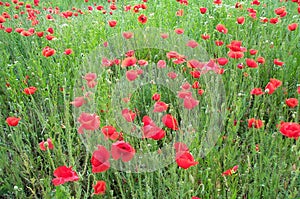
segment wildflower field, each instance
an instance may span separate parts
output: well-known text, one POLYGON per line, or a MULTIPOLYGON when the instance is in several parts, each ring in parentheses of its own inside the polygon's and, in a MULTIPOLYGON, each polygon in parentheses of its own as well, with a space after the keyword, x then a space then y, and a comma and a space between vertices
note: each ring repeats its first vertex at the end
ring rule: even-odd
POLYGON ((244 199, 300 198, 300 76, 300 0, 294 0, 128 0, 54 0, 50 1, 36 0, 27 1, 7 0, 0 3, 0 198, 76 198, 193 199, 239 198, 244 199))

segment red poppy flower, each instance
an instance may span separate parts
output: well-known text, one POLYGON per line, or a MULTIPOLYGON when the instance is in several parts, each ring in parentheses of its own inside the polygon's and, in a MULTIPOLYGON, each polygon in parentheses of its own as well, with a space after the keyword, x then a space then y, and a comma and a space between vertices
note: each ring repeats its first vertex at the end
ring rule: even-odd
POLYGON ((253 95, 260 95, 264 94, 264 93, 261 88, 255 88, 251 90, 250 94, 253 95))
POLYGON ((228 55, 230 58, 239 59, 244 57, 244 53, 240 51, 231 51, 231 49, 228 53, 228 55))
POLYGON ((39 4, 40 0, 34 0, 34 6, 39 6, 39 4))
POLYGON ((123 141, 118 141, 114 143, 113 142, 111 149, 112 158, 116 160, 120 159, 121 158, 123 162, 127 162, 131 160, 134 156, 135 154, 135 150, 130 144, 123 141))
POLYGON ((190 73, 193 78, 199 78, 201 75, 200 71, 191 71, 190 73))
POLYGON ((270 23, 273 24, 277 24, 279 20, 277 19, 279 18, 270 18, 270 23))
POLYGON ((32 35, 32 33, 28 31, 23 30, 20 34, 23 36, 27 37, 32 35))
POLYGON ((265 61, 264 57, 258 57, 257 60, 258 63, 263 64, 265 63, 265 61))
POLYGON ((278 66, 283 66, 284 64, 284 62, 283 62, 278 59, 274 59, 274 64, 278 66))
POLYGON ((274 93, 276 89, 274 85, 270 82, 266 85, 265 90, 265 92, 269 94, 270 94, 274 93))
POLYGON ((151 138, 155 140, 160 140, 165 137, 165 131, 158 127, 156 125, 149 116, 144 116, 142 120, 144 124, 143 128, 142 126, 143 135, 144 133, 144 138, 151 138))
POLYGON ((175 72, 170 72, 167 74, 169 78, 174 79, 178 76, 177 75, 175 72))
POLYGON ((216 27, 216 30, 222 33, 227 34, 228 33, 228 29, 222 24, 218 24, 216 27))
MULTIPOLYGON (((13 29, 9 27, 7 28, 5 28, 5 32, 10 33, 11 33, 13 29)), ((0 29, 1 29, 1 28, 0 27, 0 29)))
POLYGON ((229 169, 222 173, 222 176, 229 176, 235 173, 238 169, 238 165, 234 166, 233 168, 229 169))
POLYGON ((138 73, 137 70, 130 70, 126 71, 126 77, 128 81, 133 81, 138 77, 138 73))
POLYGON ((184 33, 184 29, 180 28, 177 28, 174 30, 176 34, 183 34, 184 33))
POLYGON ((258 65, 255 60, 247 58, 246 61, 247 66, 251 68, 257 68, 258 66, 258 65))
POLYGON ((189 150, 186 144, 185 144, 181 142, 177 142, 173 144, 175 145, 174 146, 176 153, 182 152, 186 152, 184 151, 188 152, 189 150))
POLYGON ((223 66, 227 64, 228 62, 228 60, 229 59, 225 58, 221 57, 223 58, 218 58, 217 60, 219 65, 223 66))
POLYGON ((201 199, 201 198, 194 196, 193 195, 191 199, 201 199))
POLYGON ((222 0, 214 0, 213 3, 218 5, 222 4, 222 0))
POLYGON ((75 100, 69 103, 71 104, 76 107, 77 107, 77 108, 82 106, 82 105, 86 103, 85 99, 83 98, 85 97, 77 97, 74 99, 75 100))
POLYGON ((125 54, 126 57, 133 57, 135 52, 134 50, 128 50, 125 54))
POLYGON ((56 37, 52 35, 46 35, 46 37, 45 38, 50 41, 54 39, 56 37))
POLYGON ((269 95, 270 94, 274 93, 276 89, 282 85, 282 82, 279 80, 272 78, 271 78, 269 83, 267 84, 265 88, 265 93, 266 91, 269 95))
POLYGON ((300 124, 291 122, 282 122, 280 125, 280 130, 281 134, 290 138, 293 138, 297 140, 300 136, 300 124))
POLYGON ((13 117, 9 117, 6 119, 6 123, 10 126, 17 126, 19 122, 21 119, 22 118, 13 117))
POLYGON ((91 161, 92 167, 92 172, 95 173, 103 172, 109 169, 110 167, 110 163, 109 161, 110 155, 107 149, 103 146, 102 145, 98 145, 97 150, 94 151, 92 155, 91 161))
POLYGON ((0 14, 0 24, 6 22, 6 19, 2 16, 0 14))
POLYGON ((239 59, 244 57, 244 53, 243 52, 247 51, 247 49, 243 47, 241 47, 241 43, 243 42, 237 41, 232 41, 231 44, 227 45, 227 47, 231 50, 228 52, 228 56, 234 59, 239 59))
POLYGON ((288 25, 288 30, 291 31, 295 31, 297 29, 298 25, 297 23, 293 23, 288 25))
POLYGON ((239 63, 238 65, 237 63, 237 68, 242 69, 244 68, 244 64, 243 63, 239 63))
POLYGON ((97 76, 97 74, 95 73, 87 73, 84 77, 85 80, 89 82, 92 81, 96 80, 97 76))
POLYGON ((187 46, 192 48, 196 48, 199 44, 195 41, 193 40, 189 40, 186 45, 187 46))
POLYGON ((281 18, 285 17, 287 14, 286 10, 285 12, 284 12, 280 15, 278 16, 281 18))
POLYGON ((197 81, 195 81, 192 86, 193 89, 196 89, 200 87, 199 82, 197 81))
POLYGON ((54 146, 51 139, 49 137, 46 142, 44 141, 40 142, 39 145, 40 149, 43 151, 47 150, 46 149, 46 147, 52 150, 54 147, 54 146))
POLYGON ((35 93, 37 89, 36 87, 32 86, 27 88, 26 88, 22 91, 27 95, 31 95, 35 93))
POLYGON ((198 164, 199 163, 195 161, 194 158, 190 152, 186 151, 183 151, 176 153, 176 162, 178 166, 184 169, 188 169, 189 167, 194 166, 198 164))
POLYGON ((247 50, 246 48, 241 46, 242 44, 242 42, 240 41, 232 40, 230 44, 225 47, 229 48, 231 51, 238 52, 246 52, 247 50))
POLYGON ((148 65, 148 61, 141 59, 143 60, 138 60, 138 64, 141 66, 147 66, 148 65))
POLYGON ((173 130, 178 130, 178 125, 177 120, 170 114, 166 114, 168 115, 163 116, 162 121, 165 126, 173 130))
POLYGON ((250 49, 249 51, 250 55, 254 55, 257 54, 258 51, 254 49, 250 49))
POLYGON ((297 89, 298 94, 300 94, 300 86, 298 86, 297 89))
POLYGON ((191 86, 188 82, 184 82, 180 87, 181 88, 184 90, 189 90, 191 86))
POLYGON ((153 93, 152 100, 156 101, 159 101, 160 99, 160 94, 156 93, 154 95, 153 93))
POLYGON ((50 34, 54 34, 54 29, 51 27, 50 26, 47 30, 50 34))
POLYGON ((251 5, 260 5, 260 2, 257 0, 253 0, 251 3, 251 5))
POLYGON ((207 12, 207 8, 203 7, 199 7, 201 8, 199 9, 201 14, 205 14, 207 12))
POLYGON ((266 23, 270 20, 269 19, 265 17, 261 17, 260 20, 262 23, 266 23))
POLYGON ((165 68, 166 66, 166 61, 162 60, 159 60, 157 63, 157 67, 160 68, 165 68))
POLYGON ((285 103, 290 107, 293 108, 297 106, 298 104, 298 99, 294 98, 288 98, 290 99, 286 99, 285 103))
POLYGON ((126 32, 122 33, 122 34, 125 39, 129 39, 133 37, 133 33, 131 32, 126 32))
POLYGON ((225 43, 224 42, 220 40, 216 40, 215 42, 216 46, 221 46, 225 43))
POLYGON ((274 11, 276 15, 281 15, 285 12, 286 8, 284 7, 278 7, 280 8, 276 8, 274 11))
POLYGON ((98 116, 95 114, 91 114, 83 112, 78 119, 78 122, 81 124, 79 128, 78 129, 78 133, 82 134, 84 129, 86 130, 90 130, 92 131, 98 129, 100 125, 100 121, 99 116, 98 116))
POLYGON ((201 63, 200 68, 201 73, 207 73, 209 71, 213 71, 218 74, 219 74, 220 70, 220 69, 219 65, 215 63, 215 61, 211 59, 211 60, 203 65, 201 63))
POLYGON ((108 139, 108 138, 112 140, 116 140, 119 136, 119 134, 113 126, 105 126, 101 128, 101 130, 104 136, 108 139))
POLYGON ((166 54, 167 58, 170 59, 177 58, 181 55, 175 51, 171 51, 167 53, 166 54))
POLYGON ((127 67, 134 66, 136 64, 137 60, 135 57, 126 57, 122 62, 121 66, 123 67, 127 67))
POLYGON ((116 10, 117 8, 116 4, 112 3, 110 6, 111 11, 112 10, 116 10))
POLYGON ((243 23, 244 25, 245 19, 244 17, 243 17, 238 17, 237 19, 237 23, 242 25, 243 23))
POLYGON ((166 102, 159 101, 154 104, 154 108, 153 112, 163 112, 167 110, 168 108, 168 104, 164 103, 166 102))
POLYGON ((192 97, 188 97, 184 98, 184 107, 189 110, 194 109, 192 108, 196 107, 199 103, 200 102, 192 97))
POLYGON ((36 35, 39 37, 43 37, 44 33, 45 32, 36 32, 36 35))
POLYGON ((208 40, 210 37, 210 35, 205 33, 206 34, 202 34, 201 37, 203 40, 208 40))
POLYGON ((202 63, 197 60, 193 59, 191 61, 190 59, 187 63, 187 67, 192 68, 200 68, 200 70, 203 66, 204 68, 205 63, 202 63))
POLYGON ((53 49, 47 46, 42 50, 42 55, 46 57, 49 57, 55 54, 56 51, 53 49))
POLYGON ((143 24, 145 24, 147 22, 148 18, 143 14, 138 17, 138 21, 143 24))
POLYGON ((184 99, 188 97, 192 97, 192 92, 186 90, 182 90, 178 92, 177 96, 182 99, 184 99))
POLYGON ((108 23, 110 27, 115 27, 117 25, 117 21, 115 20, 108 20, 108 23))
POLYGON ((253 128, 251 127, 257 128, 257 129, 262 127, 263 126, 263 122, 261 120, 253 118, 249 119, 248 120, 248 128, 253 128))
POLYGON ((176 16, 183 16, 184 12, 184 10, 183 9, 180 9, 176 12, 176 16))
POLYGON ((168 38, 170 36, 166 33, 161 33, 161 38, 164 39, 168 38))
POLYGON ((135 114, 133 111, 126 108, 127 109, 123 109, 122 111, 122 115, 124 119, 128 122, 133 122, 136 116, 136 112, 135 114))
POLYGON ((78 181, 79 179, 79 178, 76 172, 72 170, 72 167, 61 166, 54 170, 54 176, 57 177, 52 180, 52 183, 56 186, 63 184, 70 181, 78 181))
POLYGON ((106 182, 101 180, 102 181, 96 181, 98 182, 94 185, 93 186, 94 190, 94 194, 97 195, 101 195, 105 193, 106 189, 106 182))
POLYGON ((274 85, 275 89, 276 89, 282 85, 282 82, 280 80, 273 78, 270 79, 270 83, 272 83, 274 85))
POLYGON ((69 48, 65 50, 64 53, 64 54, 68 55, 72 54, 73 51, 71 51, 73 50, 69 48))

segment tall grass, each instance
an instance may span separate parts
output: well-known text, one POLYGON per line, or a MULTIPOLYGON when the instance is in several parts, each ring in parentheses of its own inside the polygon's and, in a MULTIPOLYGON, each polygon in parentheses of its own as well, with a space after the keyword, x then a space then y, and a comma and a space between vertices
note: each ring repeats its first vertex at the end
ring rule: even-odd
MULTIPOLYGON (((92 6, 92 2, 52 0, 52 3, 42 1, 38 8, 42 12, 38 17, 40 23, 34 27, 36 31, 45 31, 49 27, 53 27, 57 39, 50 41, 36 36, 24 37, 14 32, 9 34, 0 30, 0 104, 1 108, 0 115, 0 194, 1 198, 90 198, 94 190, 92 186, 99 179, 107 182, 107 190, 104 196, 93 196, 97 198, 188 198, 195 196, 203 198, 300 198, 300 173, 299 166, 300 148, 299 141, 283 137, 276 126, 281 121, 300 122, 299 106, 292 109, 285 105, 285 99, 291 97, 300 98, 296 91, 297 86, 300 82, 300 48, 299 44, 300 34, 299 28, 292 32, 287 30, 288 23, 300 23, 296 3, 260 1, 268 6, 251 6, 249 1, 243 1, 243 9, 234 9, 235 1, 224 1, 221 6, 216 6, 210 1, 190 1, 188 6, 184 6, 175 1, 163 0, 148 1, 147 10, 141 11, 148 17, 148 21, 144 26, 137 21, 138 14, 123 11, 123 5, 142 3, 139 1, 117 1, 118 8, 113 15, 104 15, 99 11, 88 12, 87 6, 92 6), (153 172, 141 173, 126 173, 112 168, 104 173, 92 174, 90 161, 91 155, 77 133, 77 123, 70 103, 74 98, 74 88, 81 74, 81 69, 87 57, 100 45, 111 37, 124 31, 147 27, 157 27, 173 31, 176 28, 184 28, 184 34, 198 42, 207 52, 210 58, 227 57, 228 50, 225 46, 233 40, 241 40, 244 47, 258 49, 258 54, 254 57, 263 56, 267 61, 256 69, 247 68, 240 70, 236 66, 245 59, 237 60, 230 59, 222 76, 226 93, 226 117, 224 121, 224 128, 216 144, 205 157, 198 156, 200 140, 195 139, 191 146, 190 150, 199 164, 186 170, 179 168, 175 162, 169 166, 153 172), (55 168, 62 165, 71 166, 79 174, 80 180, 55 187, 51 182, 55 168), (55 21, 45 20, 46 11, 41 8, 58 6, 61 11, 69 10, 73 7, 82 9, 86 14, 66 19, 54 14, 55 21), (250 95, 251 88, 264 87, 271 77, 282 81, 283 85, 273 95, 254 96, 250 95), (275 18, 274 9, 281 6, 285 6, 289 16, 281 19, 279 24, 261 23, 259 17, 275 18), (248 118, 258 118, 264 120, 264 127, 259 129, 248 128, 247 123, 248 118), (51 137, 55 150, 40 151, 38 143, 51 137), (14 116, 22 118, 17 128, 8 126, 4 120, 9 116, 14 116), (41 52, 46 45, 56 49, 56 54, 48 58, 42 56, 41 52), (238 172, 230 176, 222 176, 222 172, 239 164, 238 172), (25 95, 22 91, 27 86, 35 86, 39 90, 33 95, 25 95), (225 35, 216 31, 215 26, 220 23, 227 26, 229 33, 225 35), (257 9, 257 19, 249 18, 247 10, 248 6, 257 9), (246 16, 246 21, 244 25, 235 24, 238 16, 246 16), (284 61, 285 65, 281 67, 275 66, 272 61, 277 58, 284 61), (111 18, 118 21, 116 28, 110 28, 107 23, 111 18), (200 15, 199 6, 208 7, 208 12, 204 15, 200 15), (66 48, 71 48, 75 52, 68 56, 62 54, 66 48), (218 47, 214 44, 214 40, 223 40, 225 45, 218 47), (181 18, 174 14, 179 9, 184 9, 184 14, 181 18), (200 35, 206 33, 210 35, 210 40, 202 40, 200 35)), ((114 124, 113 109, 110 97, 114 85, 108 83, 116 77, 104 76, 98 79, 98 88, 100 92, 96 111, 100 116, 101 126, 114 124)), ((173 102, 175 96, 162 88, 151 86, 142 88, 133 94, 132 105, 141 111, 141 117, 153 103, 151 97, 156 91, 166 94, 165 102, 173 102)), ((5 27, 22 27, 28 29, 31 25, 25 13, 17 20, 8 20, 4 23, 5 27)), ((166 54, 153 48, 147 52, 136 52, 142 57, 148 55, 149 62, 155 63, 166 54)), ((0 6, 0 13, 6 12, 12 15, 20 12, 12 7, 0 6)), ((140 147, 157 150, 155 141, 149 142, 140 147)), ((188 119, 193 120, 199 119, 210 120, 202 111, 197 117, 188 119)), ((96 3, 104 5, 107 10, 109 5, 106 1, 96 3)), ((132 139, 136 147, 140 144, 139 139, 132 139)), ((116 71, 116 75, 122 75, 122 71, 116 71)), ((251 57, 247 51, 244 57, 251 57)))

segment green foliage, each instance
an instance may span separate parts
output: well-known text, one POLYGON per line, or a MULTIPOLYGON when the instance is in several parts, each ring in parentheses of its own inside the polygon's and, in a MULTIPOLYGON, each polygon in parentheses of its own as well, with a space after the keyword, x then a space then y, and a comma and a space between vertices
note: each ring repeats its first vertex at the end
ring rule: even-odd
MULTIPOLYGON (((274 9, 284 5, 289 12, 289 17, 280 19, 280 23, 275 26, 269 23, 263 24, 257 19, 246 17, 246 22, 242 26, 235 23, 236 17, 248 15, 246 8, 250 7, 250 1, 243 1, 243 10, 233 8, 236 1, 224 1, 223 6, 217 6, 208 1, 190 1, 190 6, 183 6, 175 1, 165 0, 148 0, 148 9, 142 12, 149 17, 145 26, 137 22, 138 15, 131 12, 125 13, 121 11, 124 5, 141 3, 141 1, 117 1, 119 9, 112 15, 104 15, 99 12, 88 14, 87 5, 93 4, 74 0, 55 0, 51 3, 44 1, 38 8, 42 12, 39 25, 34 28, 38 31, 46 31, 48 27, 54 27, 56 40, 49 41, 36 36, 24 37, 14 32, 9 34, 0 31, 0 157, 0 198, 88 198, 92 196, 94 185, 98 179, 107 182, 107 190, 104 196, 93 196, 95 198, 189 198, 196 196, 203 198, 300 198, 300 142, 283 137, 276 126, 281 121, 300 122, 300 107, 292 109, 284 104, 285 99, 291 97, 299 98, 295 90, 300 82, 300 33, 299 28, 293 32, 287 31, 287 25, 294 22, 300 22, 295 3, 262 1, 268 7, 256 6, 257 16, 274 17, 274 9), (224 68, 223 78, 227 99, 227 108, 224 131, 213 149, 204 157, 197 156, 199 140, 195 138, 190 149, 199 164, 186 170, 179 168, 175 163, 155 172, 143 173, 128 173, 110 169, 104 173, 93 174, 91 170, 91 152, 86 149, 77 132, 77 127, 70 103, 74 98, 73 93, 77 78, 81 75, 79 70, 88 55, 111 36, 124 31, 145 27, 159 27, 169 30, 176 28, 183 28, 186 35, 195 40, 205 49, 212 58, 227 57, 228 48, 215 46, 214 40, 223 40, 225 46, 233 40, 241 40, 244 47, 259 49, 258 56, 264 56, 267 62, 256 69, 247 68, 240 70, 235 66, 241 61, 231 60, 224 68), (62 165, 72 166, 81 179, 77 182, 71 182, 55 187, 52 183, 54 169, 62 165), (43 6, 59 7, 62 11, 71 10, 72 6, 82 9, 87 14, 67 19, 54 15, 55 21, 45 20, 47 12, 42 10, 43 6), (254 97, 250 95, 250 90, 255 87, 264 87, 271 77, 279 79, 283 82, 282 87, 272 95, 254 97), (260 129, 248 129, 247 120, 252 117, 262 119, 265 125, 260 129), (50 137, 54 144, 54 151, 40 151, 38 143, 50 137), (9 116, 14 116, 22 118, 17 127, 9 127, 4 120, 9 116), (45 45, 56 49, 56 56, 45 58, 41 53, 45 45), (229 29, 229 35, 222 35, 215 30, 215 26, 221 22, 229 29), (39 89, 34 95, 28 96, 21 91, 28 86, 35 86, 39 89), (235 166, 239 165, 238 172, 230 176, 222 176, 222 172, 235 166), (110 19, 116 19, 119 24, 114 28, 109 28, 106 21, 110 19), (274 66, 273 61, 276 57, 285 62, 285 67, 274 66), (208 13, 202 16, 197 9, 201 6, 208 7, 208 13), (174 12, 179 9, 184 9, 184 16, 178 18, 174 12), (68 56, 62 54, 66 48, 71 48, 75 52, 68 56), (212 37, 204 42, 200 36, 206 32, 212 37), (254 148, 259 145, 259 152, 254 148), (30 78, 25 82, 27 74, 30 78), (11 84, 6 88, 5 83, 11 84)), ((138 108, 141 112, 140 120, 154 103, 150 96, 157 92, 163 93, 162 100, 168 103, 179 103, 175 94, 162 87, 148 85, 139 89, 133 94, 131 108, 138 108)), ((100 116, 101 126, 114 124, 110 97, 113 87, 108 81, 114 81, 115 76, 103 73, 98 82, 102 95, 98 97, 97 112, 100 116)), ((165 53, 154 49, 144 49, 136 52, 138 57, 157 63, 159 59, 164 59, 165 53)), ((0 13, 7 12, 12 15, 18 12, 12 7, 0 6, 0 13)), ((21 17, 22 27, 29 29, 31 25, 25 15, 21 17)), ((15 20, 5 21, 5 27, 21 27, 15 20)), ((157 150, 156 141, 151 140, 149 149, 157 150)), ((209 120, 205 113, 201 112, 199 118, 209 120)), ((136 141, 133 145, 138 146, 140 142, 136 141)), ((103 4, 109 9, 106 0, 103 4)), ((247 51, 244 57, 250 57, 247 51)), ((204 90, 206 85, 200 84, 204 90)))

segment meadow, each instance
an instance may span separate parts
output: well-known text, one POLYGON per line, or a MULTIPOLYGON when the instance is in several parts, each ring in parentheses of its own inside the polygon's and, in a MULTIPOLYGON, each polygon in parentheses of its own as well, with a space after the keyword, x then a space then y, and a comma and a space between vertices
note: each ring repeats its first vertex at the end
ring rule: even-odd
POLYGON ((300 198, 300 69, 300 0, 240 0, 104 0, 100 1, 82 0, 23 1, 17 0, 7 0, 0 3, 0 198, 114 198, 159 199, 163 198, 204 199, 229 198, 254 199, 262 198, 295 199, 300 198))

